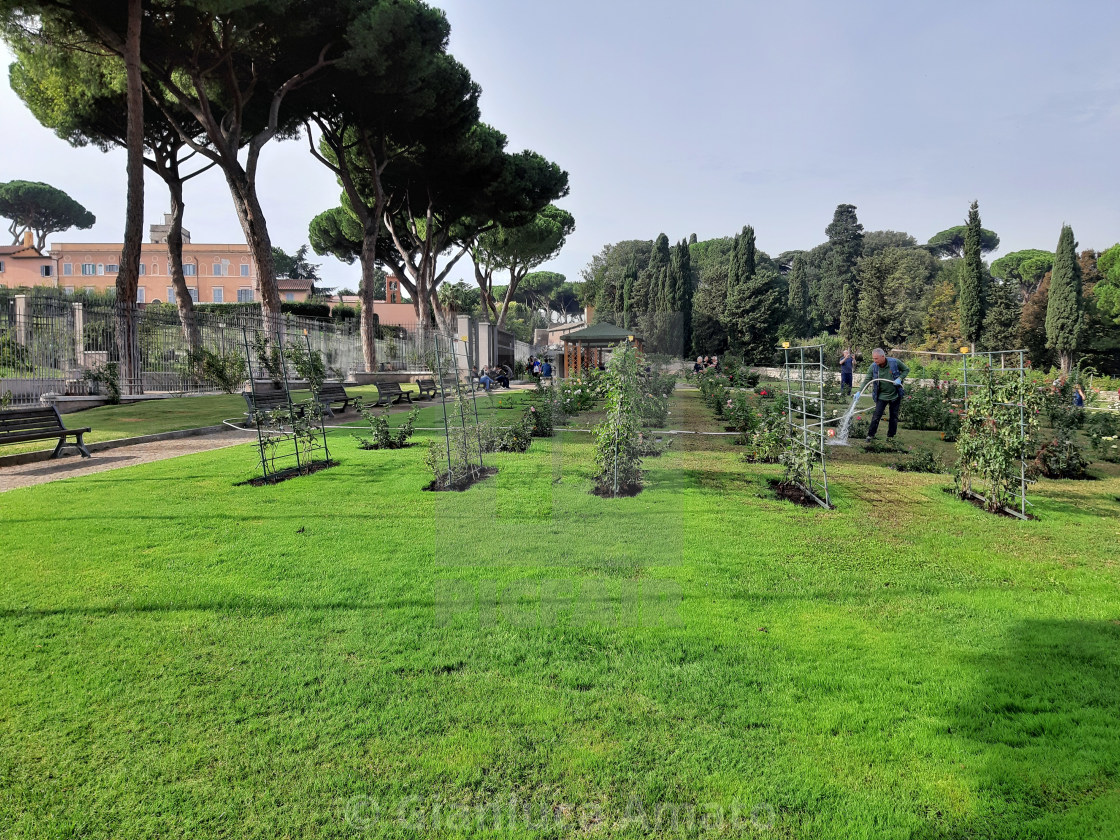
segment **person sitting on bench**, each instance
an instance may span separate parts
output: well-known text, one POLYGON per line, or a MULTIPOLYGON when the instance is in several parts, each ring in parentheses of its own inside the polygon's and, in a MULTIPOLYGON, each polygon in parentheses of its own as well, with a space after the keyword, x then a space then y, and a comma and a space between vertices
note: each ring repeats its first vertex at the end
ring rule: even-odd
POLYGON ((487 392, 491 390, 491 386, 495 383, 488 373, 488 368, 484 368, 480 376, 478 374, 478 382, 487 392))
POLYGON ((496 367, 489 370, 489 374, 495 382, 505 389, 510 389, 510 380, 504 369, 500 367, 496 367))

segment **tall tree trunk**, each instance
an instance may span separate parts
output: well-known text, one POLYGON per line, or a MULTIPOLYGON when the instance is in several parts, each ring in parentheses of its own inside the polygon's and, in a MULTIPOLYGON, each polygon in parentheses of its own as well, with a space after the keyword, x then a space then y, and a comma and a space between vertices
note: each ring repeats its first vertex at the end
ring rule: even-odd
POLYGON ((266 220, 257 195, 255 185, 239 166, 235 172, 229 167, 223 167, 240 222, 257 268, 257 289, 264 319, 273 338, 279 333, 281 322, 281 303, 276 282, 271 240, 267 227, 266 220))
POLYGON ((193 301, 186 283, 183 268, 183 221, 185 208, 182 181, 170 180, 168 184, 171 204, 171 222, 168 232, 167 241, 170 271, 183 334, 191 353, 197 353, 202 347, 201 334, 195 317, 193 301))
POLYGON ((140 51, 142 0, 128 0, 128 17, 124 55, 126 70, 127 121, 126 137, 127 153, 127 191, 125 227, 121 260, 116 282, 117 338, 121 377, 127 393, 143 392, 138 336, 138 312, 136 303, 143 233, 144 191, 144 125, 140 51))
POLYGON ((376 344, 378 320, 374 308, 376 297, 375 279, 377 269, 376 260, 376 248, 380 214, 374 214, 374 230, 365 230, 360 258, 362 273, 360 289, 360 331, 364 362, 367 373, 377 371, 377 361, 376 344))

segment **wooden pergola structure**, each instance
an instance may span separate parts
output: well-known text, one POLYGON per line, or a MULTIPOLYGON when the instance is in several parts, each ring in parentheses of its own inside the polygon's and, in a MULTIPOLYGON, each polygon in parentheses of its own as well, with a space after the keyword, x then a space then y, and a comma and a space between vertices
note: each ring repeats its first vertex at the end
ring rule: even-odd
POLYGON ((643 342, 630 331, 607 323, 598 323, 586 328, 563 335, 563 354, 562 377, 576 376, 583 370, 597 368, 604 360, 605 353, 621 344, 631 344, 641 351, 643 342))

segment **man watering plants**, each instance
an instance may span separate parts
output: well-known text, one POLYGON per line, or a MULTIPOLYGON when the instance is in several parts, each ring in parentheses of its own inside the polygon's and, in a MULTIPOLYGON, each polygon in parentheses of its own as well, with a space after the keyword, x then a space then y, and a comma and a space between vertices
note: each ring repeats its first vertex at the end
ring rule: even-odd
POLYGON ((907 366, 899 359, 887 356, 883 349, 875 348, 872 352, 872 362, 867 376, 872 383, 872 397, 875 401, 875 408, 866 439, 869 444, 875 436, 884 411, 889 407, 888 440, 892 440, 896 434, 901 401, 903 394, 903 381, 909 371, 907 366))

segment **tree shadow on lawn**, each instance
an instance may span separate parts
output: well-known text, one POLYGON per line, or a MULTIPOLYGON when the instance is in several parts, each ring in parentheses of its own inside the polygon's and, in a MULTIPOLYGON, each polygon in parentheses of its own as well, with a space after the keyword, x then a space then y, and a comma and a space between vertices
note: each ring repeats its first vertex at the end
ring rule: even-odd
POLYGON ((984 676, 979 692, 956 708, 950 737, 969 739, 964 751, 980 758, 975 807, 964 826, 931 825, 920 837, 1049 838, 1120 837, 1120 607, 1112 621, 1032 620, 1020 623, 1002 647, 980 655, 973 664, 973 671, 984 676))

